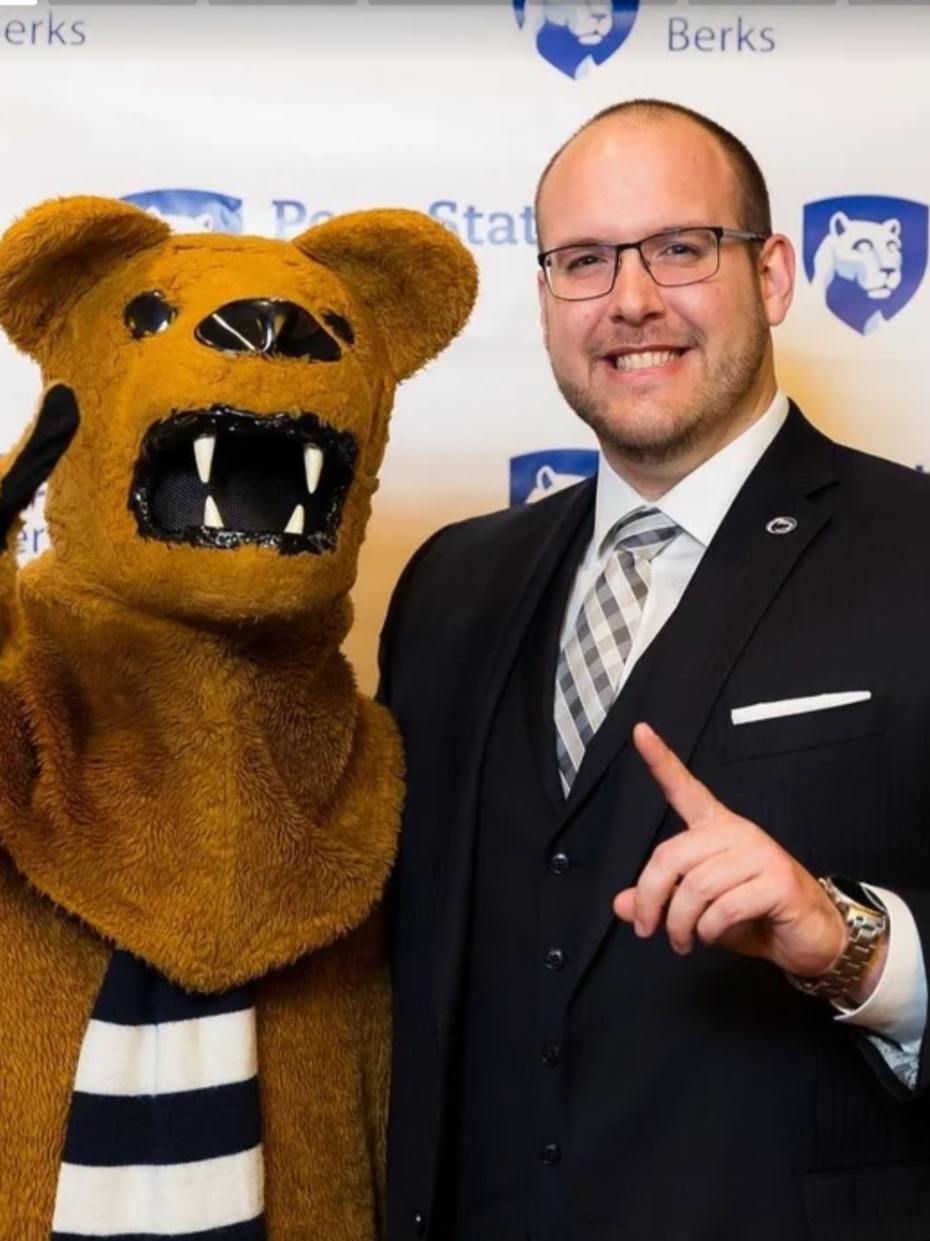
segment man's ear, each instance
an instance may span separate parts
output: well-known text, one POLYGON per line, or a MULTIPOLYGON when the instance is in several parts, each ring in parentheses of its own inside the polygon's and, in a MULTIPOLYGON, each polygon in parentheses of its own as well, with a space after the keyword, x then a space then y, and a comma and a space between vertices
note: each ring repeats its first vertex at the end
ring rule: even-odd
POLYGON ((76 196, 46 202, 26 212, 0 239, 0 325, 14 344, 35 358, 43 352, 43 342, 60 327, 79 298, 108 268, 170 237, 169 225, 141 209, 111 198, 76 196))
POLYGON ((477 294, 477 268, 469 251, 449 230, 418 211, 400 209, 361 211, 335 217, 299 235, 293 243, 302 253, 334 270, 350 291, 363 302, 379 328, 397 381, 403 380, 444 349, 465 325, 477 294))

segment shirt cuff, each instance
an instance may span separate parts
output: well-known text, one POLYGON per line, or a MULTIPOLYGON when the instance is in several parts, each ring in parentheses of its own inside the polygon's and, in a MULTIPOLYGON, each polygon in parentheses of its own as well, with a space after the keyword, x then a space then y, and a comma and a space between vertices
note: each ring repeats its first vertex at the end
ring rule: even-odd
POLYGON ((864 1027, 902 1046, 922 1042, 927 1016, 927 981, 921 940, 913 915, 905 902, 895 894, 884 889, 862 884, 866 891, 888 915, 889 931, 888 948, 884 970, 872 995, 859 1007, 852 1009, 839 1004, 833 1006, 839 1010, 836 1020, 842 1023, 864 1027))

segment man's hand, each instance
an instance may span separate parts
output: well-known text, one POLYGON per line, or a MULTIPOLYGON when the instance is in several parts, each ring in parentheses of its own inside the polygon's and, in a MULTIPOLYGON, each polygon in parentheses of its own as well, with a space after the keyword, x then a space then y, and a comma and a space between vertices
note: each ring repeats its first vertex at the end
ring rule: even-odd
MULTIPOLYGON (((706 944, 718 944, 743 955, 765 958, 789 973, 810 977, 827 973, 846 946, 845 921, 815 878, 757 825, 732 813, 698 781, 648 725, 640 722, 633 731, 634 743, 671 805, 685 823, 686 830, 657 846, 635 886, 620 893, 613 902, 616 915, 633 925, 641 938, 653 935, 663 920, 674 951, 684 954, 691 952, 696 938, 706 944)), ((860 986, 855 1002, 863 1003, 875 986, 884 962, 884 949, 860 986)))

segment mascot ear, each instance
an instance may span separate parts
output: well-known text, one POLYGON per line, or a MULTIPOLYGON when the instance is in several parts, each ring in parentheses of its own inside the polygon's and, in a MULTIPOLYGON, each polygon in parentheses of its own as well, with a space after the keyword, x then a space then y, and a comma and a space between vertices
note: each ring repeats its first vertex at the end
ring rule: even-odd
POLYGON ((109 267, 170 237, 170 228, 162 220, 132 205, 104 197, 78 196, 45 202, 27 212, 0 238, 0 324, 14 344, 35 358, 45 352, 43 343, 61 327, 76 302, 109 267))
POLYGON ((332 218, 296 237, 292 244, 309 257, 333 269, 366 306, 380 330, 397 381, 403 380, 444 349, 465 325, 477 293, 477 269, 471 254, 452 232, 418 211, 399 209, 360 211, 332 218))

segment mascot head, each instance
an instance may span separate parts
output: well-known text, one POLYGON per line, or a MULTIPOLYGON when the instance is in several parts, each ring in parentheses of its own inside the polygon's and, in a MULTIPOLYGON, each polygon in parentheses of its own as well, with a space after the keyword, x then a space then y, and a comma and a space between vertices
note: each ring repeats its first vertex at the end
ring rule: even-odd
POLYGON ((47 382, 62 382, 76 392, 80 427, 49 483, 46 507, 55 571, 77 585, 158 614, 223 624, 299 615, 326 608, 350 590, 385 447, 395 387, 443 349, 465 324, 476 294, 475 262, 451 232, 419 213, 402 210, 364 211, 331 219, 288 242, 216 235, 173 235, 165 222, 139 208, 114 200, 80 197, 46 203, 29 212, 0 240, 0 323, 14 343, 39 363, 47 382))

